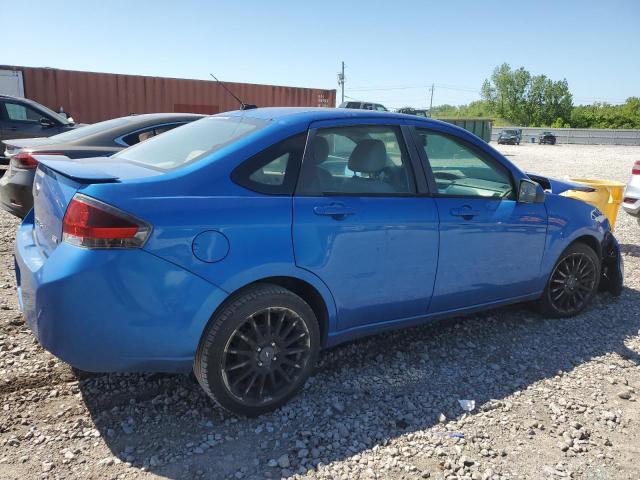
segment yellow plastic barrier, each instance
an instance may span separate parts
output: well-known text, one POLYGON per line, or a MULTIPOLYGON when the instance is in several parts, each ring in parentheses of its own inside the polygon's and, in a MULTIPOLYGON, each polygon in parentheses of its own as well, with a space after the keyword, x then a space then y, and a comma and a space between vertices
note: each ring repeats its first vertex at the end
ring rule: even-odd
POLYGON ((595 192, 566 191, 563 195, 581 200, 598 208, 608 218, 612 231, 615 227, 616 220, 619 207, 623 199, 625 184, 618 182, 606 180, 579 178, 571 178, 570 180, 574 182, 584 184, 595 189, 595 192))

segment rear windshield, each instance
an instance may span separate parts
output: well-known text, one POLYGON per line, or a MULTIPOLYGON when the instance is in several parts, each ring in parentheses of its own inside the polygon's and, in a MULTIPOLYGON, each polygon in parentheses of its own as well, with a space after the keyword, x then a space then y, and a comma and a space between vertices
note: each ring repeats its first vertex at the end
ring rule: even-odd
POLYGON ((236 141, 266 126, 268 122, 239 116, 226 117, 222 116, 211 116, 188 124, 172 130, 121 151, 112 158, 134 162, 165 170, 174 169, 197 160, 204 156, 236 141))
POLYGON ((84 126, 62 133, 49 137, 55 143, 66 143, 86 137, 104 132, 110 129, 124 126, 136 117, 122 117, 84 126))

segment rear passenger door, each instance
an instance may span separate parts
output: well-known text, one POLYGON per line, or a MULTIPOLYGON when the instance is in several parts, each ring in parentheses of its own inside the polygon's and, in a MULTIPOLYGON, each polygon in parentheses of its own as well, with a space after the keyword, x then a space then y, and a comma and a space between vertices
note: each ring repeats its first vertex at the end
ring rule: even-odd
POLYGON ((421 316, 426 313, 432 293, 438 254, 438 218, 434 200, 427 195, 424 173, 414 153, 410 154, 405 139, 405 131, 401 126, 381 123, 353 124, 317 122, 310 132, 294 201, 293 214, 293 239, 296 265, 314 273, 329 287, 337 304, 339 330, 355 329, 378 323, 421 316))

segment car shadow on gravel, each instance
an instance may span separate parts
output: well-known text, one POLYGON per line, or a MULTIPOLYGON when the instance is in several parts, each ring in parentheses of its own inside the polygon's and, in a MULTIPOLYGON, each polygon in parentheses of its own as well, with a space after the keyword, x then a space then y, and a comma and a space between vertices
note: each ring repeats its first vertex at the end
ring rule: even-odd
POLYGON ((620 249, 623 254, 629 255, 635 257, 640 258, 640 245, 630 244, 620 244, 620 249))
POLYGON ((278 478, 348 458, 404 434, 430 429, 446 432, 448 421, 459 419, 465 414, 458 399, 475 399, 476 410, 494 408, 515 392, 526 389, 538 381, 560 375, 598 357, 619 354, 621 362, 640 364, 640 355, 625 346, 625 340, 640 331, 640 316, 632 314, 640 303, 640 292, 626 287, 621 297, 614 299, 606 293, 598 296, 589 310, 575 318, 560 320, 542 318, 524 306, 516 306, 372 337, 334 348, 323 354, 316 373, 299 396, 274 413, 251 419, 225 413, 208 399, 191 375, 103 375, 79 380, 80 391, 99 432, 115 456, 133 468, 146 470, 169 478, 278 478))

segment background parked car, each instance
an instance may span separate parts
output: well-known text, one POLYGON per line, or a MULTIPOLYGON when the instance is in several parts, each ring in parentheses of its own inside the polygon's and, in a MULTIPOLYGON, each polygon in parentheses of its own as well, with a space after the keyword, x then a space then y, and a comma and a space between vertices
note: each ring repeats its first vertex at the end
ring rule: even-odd
POLYGON ((370 102, 352 101, 348 101, 340 104, 338 108, 360 109, 367 110, 384 111, 388 111, 388 109, 382 105, 377 103, 370 102))
POLYGON ((637 160, 632 168, 632 174, 625 191, 622 205, 624 210, 631 215, 636 216, 640 224, 640 160, 637 160))
MULTIPOLYGON (((52 136, 75 128, 79 126, 65 117, 34 101, 28 99, 4 95, 0 95, 0 140, 11 138, 27 138, 52 136)), ((5 163, 9 160, 2 156, 0 151, 0 157, 5 163)))
POLYGON ((521 140, 522 130, 520 129, 510 129, 501 131, 498 137, 497 142, 499 144, 506 144, 519 145, 521 140))
POLYGON ((544 144, 555 145, 556 141, 556 137, 552 132, 546 131, 547 132, 542 132, 538 137, 538 143, 540 144, 544 144))
POLYGON ((11 139, 2 141, 6 145, 5 154, 10 160, 9 170, 0 180, 0 207, 16 216, 24 217, 33 206, 32 186, 37 162, 33 155, 63 155, 70 158, 107 157, 141 141, 203 117, 203 115, 178 113, 158 113, 123 117, 109 120, 86 126, 46 138, 11 139))
POLYGON ((427 109, 418 109, 411 107, 404 107, 397 109, 397 113, 401 113, 406 114, 419 116, 424 117, 429 117, 429 113, 427 109))

